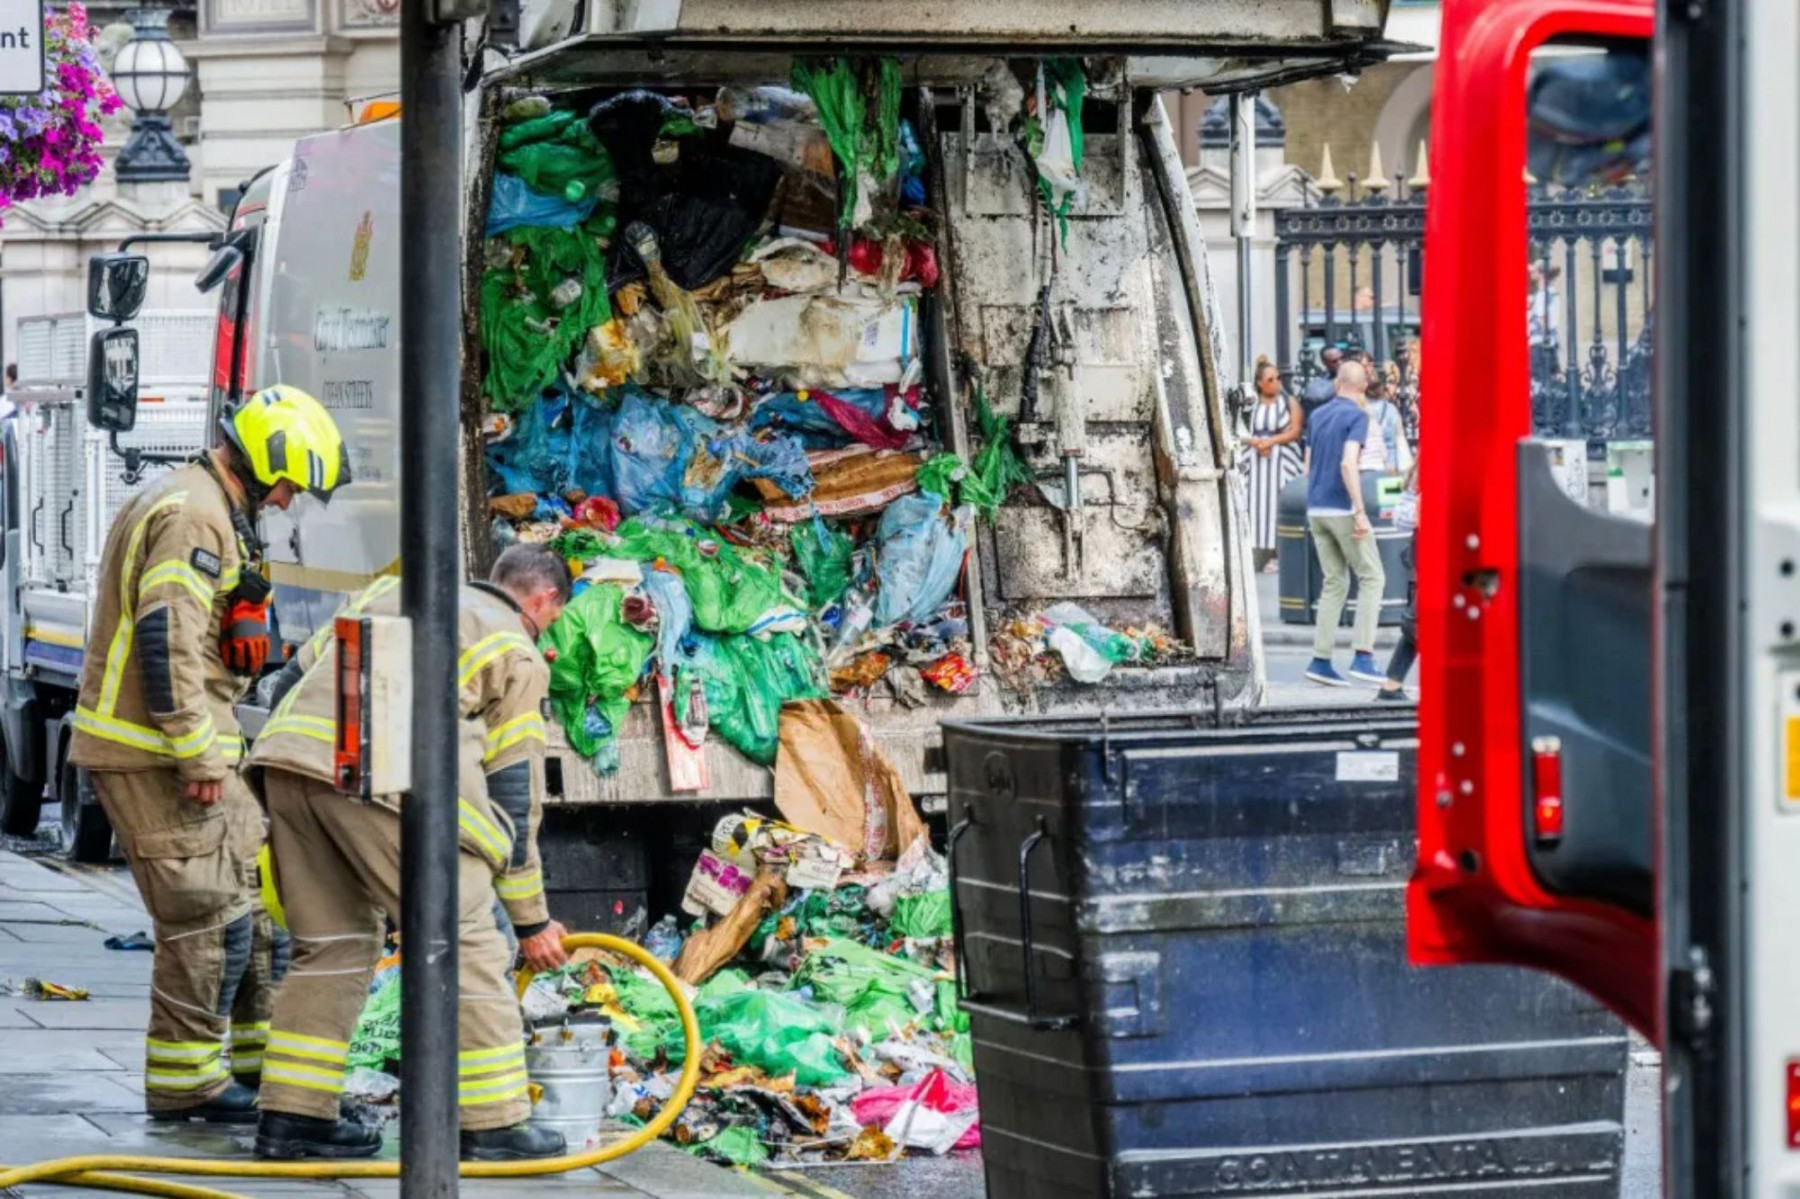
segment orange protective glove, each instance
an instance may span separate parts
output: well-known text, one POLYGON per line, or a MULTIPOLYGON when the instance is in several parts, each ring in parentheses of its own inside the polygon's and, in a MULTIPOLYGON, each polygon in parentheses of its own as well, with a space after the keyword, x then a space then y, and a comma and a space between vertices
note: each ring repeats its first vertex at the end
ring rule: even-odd
POLYGON ((268 618, 269 602, 266 598, 258 603, 238 598, 228 607, 221 624, 221 653, 227 667, 237 673, 252 676, 259 675, 269 655, 270 639, 268 618))

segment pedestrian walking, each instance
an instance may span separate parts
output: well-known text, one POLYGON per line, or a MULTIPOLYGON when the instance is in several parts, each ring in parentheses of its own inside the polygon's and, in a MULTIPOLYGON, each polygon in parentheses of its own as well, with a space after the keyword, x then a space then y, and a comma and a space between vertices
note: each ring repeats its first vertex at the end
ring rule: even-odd
POLYGON ((1256 402, 1251 411, 1251 435, 1240 455, 1240 469, 1244 472, 1252 519, 1255 570, 1269 571, 1276 566, 1278 513, 1281 490, 1303 470, 1299 445, 1305 426, 1298 402, 1284 391, 1279 371, 1266 357, 1260 357, 1255 370, 1256 402))
POLYGON ((350 479, 342 438, 330 415, 312 396, 279 385, 260 392, 220 419, 223 443, 145 488, 118 513, 103 551, 89 646, 79 691, 70 761, 88 771, 153 922, 155 955, 145 1053, 144 1100, 152 1120, 255 1123, 257 1093, 232 1075, 256 1076, 260 1068, 271 971, 268 921, 259 917, 256 857, 265 835, 260 807, 237 771, 244 746, 234 707, 265 662, 269 644, 268 595, 254 523, 262 506, 284 509, 303 491, 325 500, 350 479))
POLYGON ((1402 618, 1400 642, 1390 657, 1385 678, 1376 697, 1379 702, 1407 702, 1412 698, 1404 689, 1405 681, 1417 658, 1416 608, 1417 604, 1416 555, 1416 534, 1420 494, 1418 464, 1416 458, 1407 477, 1394 517, 1395 527, 1407 533, 1408 540, 1401 554, 1401 560, 1407 572, 1407 603, 1402 618))
MULTIPOLYGON (((509 977, 515 955, 494 916, 496 898, 517 934, 519 953, 535 972, 562 966, 564 928, 549 917, 537 841, 543 808, 546 699, 550 673, 536 642, 570 598, 571 582, 565 560, 545 546, 519 544, 499 555, 489 581, 463 586, 459 604, 459 824, 457 1029, 461 1152, 466 1160, 520 1160, 556 1156, 566 1148, 561 1134, 526 1123, 531 1110, 519 1005, 509 977)), ((337 649, 327 626, 282 669, 271 714, 248 760, 263 775, 271 820, 270 845, 293 945, 292 965, 276 999, 263 1070, 256 1156, 271 1159, 366 1157, 381 1150, 381 1133, 340 1115, 351 1041, 381 949, 381 914, 400 919, 400 794, 377 794, 364 803, 334 789, 337 649)), ((380 579, 350 603, 351 613, 386 617, 400 610, 398 579, 380 579)))
POLYGON ((1348 686, 1350 679, 1379 684, 1384 678, 1372 655, 1385 581, 1373 528, 1364 503, 1362 471, 1364 446, 1378 434, 1364 404, 1369 375, 1359 362, 1344 362, 1337 372, 1336 395, 1309 420, 1308 520, 1325 577, 1317 612, 1313 657, 1305 677, 1326 686, 1348 686), (1354 573, 1359 589, 1353 636, 1353 654, 1347 678, 1336 670, 1332 660, 1338 625, 1354 573))

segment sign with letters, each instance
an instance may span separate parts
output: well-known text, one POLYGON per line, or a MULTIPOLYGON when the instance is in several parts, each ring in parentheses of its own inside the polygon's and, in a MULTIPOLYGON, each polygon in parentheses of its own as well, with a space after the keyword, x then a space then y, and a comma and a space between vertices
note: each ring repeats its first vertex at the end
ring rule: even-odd
POLYGON ((44 38, 45 22, 45 0, 0 0, 0 95, 37 94, 44 89, 46 81, 44 38))

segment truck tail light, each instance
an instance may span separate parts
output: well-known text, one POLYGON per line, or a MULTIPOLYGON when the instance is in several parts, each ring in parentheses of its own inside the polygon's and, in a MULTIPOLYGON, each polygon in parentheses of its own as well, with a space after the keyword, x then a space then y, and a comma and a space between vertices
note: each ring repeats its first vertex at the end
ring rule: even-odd
POLYGON ((1555 737, 1539 737, 1532 742, 1532 758, 1534 835, 1540 845, 1555 845, 1562 840, 1564 832, 1564 806, 1560 739, 1555 737))
POLYGON ((1789 1059, 1786 1071, 1786 1120, 1787 1142, 1790 1149, 1800 1149, 1800 1059, 1789 1059))

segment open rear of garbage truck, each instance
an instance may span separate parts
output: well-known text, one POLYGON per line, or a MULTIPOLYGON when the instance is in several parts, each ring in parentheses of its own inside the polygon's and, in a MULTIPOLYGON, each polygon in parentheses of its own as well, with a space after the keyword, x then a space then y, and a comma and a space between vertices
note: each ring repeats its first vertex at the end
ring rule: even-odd
POLYGON ((268 516, 281 636, 298 642, 373 578, 399 569, 399 224, 461 219, 467 252, 461 476, 467 567, 480 574, 507 540, 553 540, 584 578, 575 658, 559 664, 547 784, 560 812, 544 835, 552 907, 573 926, 611 927, 679 885, 720 808, 771 800, 780 700, 806 694, 853 707, 926 812, 940 810, 946 786, 938 722, 1006 714, 1254 704, 1262 672, 1245 528, 1228 467, 1227 359, 1203 241, 1162 91, 1248 89, 1378 61, 1385 2, 1262 0, 1256 3, 614 3, 590 0, 562 41, 507 58, 491 50, 469 104, 464 194, 401 212, 398 119, 390 116, 309 138, 244 192, 224 254, 213 403, 280 381, 307 388, 335 412, 350 441, 355 481, 329 505, 268 516), (672 614, 659 576, 681 570, 690 611, 672 614), (653 627, 633 615, 640 596, 661 612, 653 627))

